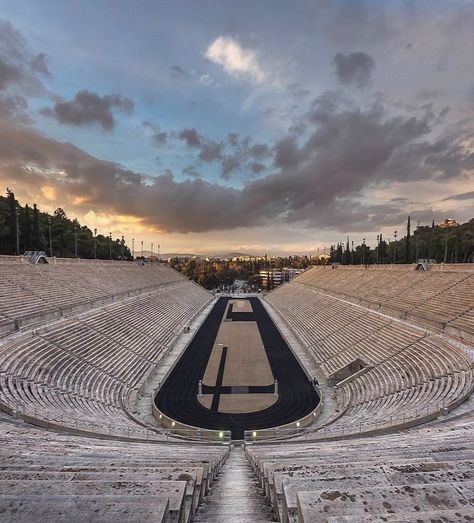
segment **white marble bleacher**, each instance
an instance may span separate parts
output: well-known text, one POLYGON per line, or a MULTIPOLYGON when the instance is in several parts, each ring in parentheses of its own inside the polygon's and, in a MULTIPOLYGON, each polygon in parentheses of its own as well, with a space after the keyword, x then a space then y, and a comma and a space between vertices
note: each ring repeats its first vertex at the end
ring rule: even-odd
MULTIPOLYGON (((454 286, 460 285, 472 276, 461 272, 447 274, 439 272, 425 275, 419 279, 415 271, 344 269, 318 269, 308 271, 289 283, 268 294, 265 299, 278 311, 314 358, 326 378, 331 379, 357 359, 365 362, 367 368, 336 385, 337 414, 331 417, 319 431, 321 437, 375 430, 415 420, 421 421, 426 417, 439 414, 444 409, 452 409, 470 394, 474 385, 472 363, 468 355, 447 338, 430 332, 424 324, 417 325, 397 319, 397 314, 390 315, 388 310, 381 314, 336 295, 335 289, 345 288, 358 275, 377 281, 391 279, 394 287, 401 289, 411 288, 411 296, 418 296, 413 280, 421 287, 420 300, 430 295, 426 287, 428 281, 438 282, 444 289, 449 281, 454 286), (332 294, 325 294, 330 287, 332 294), (386 278, 384 272, 391 273, 386 278)), ((399 295, 389 287, 386 294, 399 295)))
MULTIPOLYGON (((130 418, 124 407, 131 391, 136 390, 146 377, 155 367, 187 323, 212 298, 210 294, 172 270, 162 267, 144 268, 134 264, 90 266, 87 271, 79 270, 78 278, 84 279, 83 286, 93 288, 95 278, 112 285, 114 292, 140 289, 140 294, 130 297, 126 295, 105 306, 93 308, 74 316, 54 321, 18 336, 6 337, 0 345, 0 402, 4 410, 29 416, 50 424, 67 426, 71 428, 109 434, 114 431, 129 436, 163 438, 160 434, 146 430, 130 418), (133 274, 137 274, 137 282, 133 282, 133 274), (110 266, 114 268, 109 275, 110 266), (116 276, 123 279, 115 281, 116 276)), ((72 277, 73 266, 65 265, 49 266, 47 271, 39 273, 49 280, 56 269, 72 277)), ((37 281, 32 287, 39 288, 37 281)))
MULTIPOLYGON (((127 262, 112 262, 107 264, 95 263, 69 263, 45 265, 34 265, 27 263, 7 263, 3 262, 0 267, 0 316, 19 324, 17 328, 23 325, 38 324, 63 315, 70 310, 85 310, 107 302, 128 293, 133 294, 182 280, 179 274, 158 264, 142 266, 127 262)), ((0 336, 4 330, 0 328, 0 336)))
POLYGON ((410 430, 398 434, 331 442, 289 442, 253 444, 246 447, 247 456, 279 521, 299 522, 390 521, 425 522, 440 521, 449 522, 472 521, 474 514, 473 504, 474 426, 473 415, 471 414, 447 422, 410 430))
POLYGON ((32 427, 0 413, 0 520, 12 522, 64 522, 73 523, 85 521, 169 522, 189 522, 215 480, 227 457, 228 448, 222 445, 191 443, 135 443, 95 439, 56 433, 32 427))
POLYGON ((371 268, 345 266, 334 269, 327 267, 314 267, 297 278, 295 282, 322 291, 326 294, 342 297, 372 308, 380 308, 387 313, 404 318, 408 318, 413 322, 441 330, 446 329, 449 334, 471 341, 474 334, 474 322, 470 321, 474 306, 474 274, 468 264, 459 264, 442 270, 416 271, 410 266, 394 266, 371 268), (464 314, 468 319, 465 323, 460 319, 464 314))
POLYGON ((0 519, 12 522, 146 521, 189 522, 226 459, 228 448, 222 445, 190 443, 180 444, 168 442, 168 436, 160 431, 138 425, 128 414, 126 402, 128 395, 160 361, 182 329, 201 308, 212 299, 210 294, 173 271, 163 267, 142 267, 132 264, 50 265, 38 269, 18 264, 6 271, 2 260, 0 287, 8 298, 2 302, 2 318, 13 322, 36 315, 32 320, 36 330, 6 331, 0 343, 0 407, 7 413, 0 413, 0 519), (79 313, 61 319, 63 307, 79 304, 79 313), (49 428, 35 428, 24 421, 49 428), (84 436, 72 436, 73 431, 84 436))

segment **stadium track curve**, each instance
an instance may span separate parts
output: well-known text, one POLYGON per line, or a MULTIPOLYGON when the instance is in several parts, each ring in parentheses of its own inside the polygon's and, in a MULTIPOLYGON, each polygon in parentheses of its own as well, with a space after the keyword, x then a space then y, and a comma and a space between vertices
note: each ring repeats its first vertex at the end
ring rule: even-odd
POLYGON ((229 298, 220 297, 155 397, 156 407, 167 416, 179 422, 206 429, 231 430, 233 440, 243 439, 244 430, 257 430, 291 423, 305 416, 315 409, 319 402, 319 396, 258 298, 248 298, 251 302, 257 324, 274 378, 278 381, 279 397, 276 403, 266 409, 252 413, 234 414, 214 412, 201 405, 197 398, 198 381, 203 378, 229 298))

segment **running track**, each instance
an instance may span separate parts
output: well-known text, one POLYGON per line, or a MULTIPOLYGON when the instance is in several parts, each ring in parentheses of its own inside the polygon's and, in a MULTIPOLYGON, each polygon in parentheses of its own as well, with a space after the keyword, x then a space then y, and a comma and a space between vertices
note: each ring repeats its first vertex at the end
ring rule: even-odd
POLYGON ((198 381, 203 377, 220 325, 229 298, 220 298, 205 320, 155 398, 155 404, 165 415, 179 422, 202 428, 220 430, 231 430, 232 439, 243 439, 244 430, 255 430, 281 425, 295 421, 311 412, 319 402, 319 397, 289 348, 258 298, 250 298, 254 312, 253 316, 257 323, 273 375, 278 382, 279 390, 279 400, 270 407, 254 413, 238 414, 219 413, 209 410, 200 404, 197 398, 198 381))

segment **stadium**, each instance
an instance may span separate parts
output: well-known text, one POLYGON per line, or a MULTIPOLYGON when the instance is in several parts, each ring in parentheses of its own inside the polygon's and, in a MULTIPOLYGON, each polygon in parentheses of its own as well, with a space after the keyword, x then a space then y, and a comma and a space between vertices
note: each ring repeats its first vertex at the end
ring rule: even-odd
POLYGON ((0 0, 0 523, 474 523, 474 0, 79 0, 0 0))
POLYGON ((459 521, 472 519, 473 410, 470 395, 473 389, 474 271, 472 264, 433 265, 426 270, 415 270, 417 265, 314 267, 267 294, 214 295, 161 263, 45 258, 50 263, 32 263, 29 257, 2 256, 1 262, 1 305, 0 382, 2 478, 1 511, 3 521, 459 521))

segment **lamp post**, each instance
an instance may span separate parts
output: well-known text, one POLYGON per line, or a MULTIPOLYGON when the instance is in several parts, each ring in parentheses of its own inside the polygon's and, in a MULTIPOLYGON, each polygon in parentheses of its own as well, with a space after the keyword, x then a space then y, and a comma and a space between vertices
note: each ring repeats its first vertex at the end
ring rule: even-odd
POLYGON ((396 229, 394 232, 395 245, 394 246, 394 263, 397 263, 397 234, 398 234, 396 229))
POLYGON ((379 239, 379 235, 377 235, 377 239, 376 254, 376 264, 379 264, 379 245, 380 247, 379 243, 380 241, 379 239))
POLYGON ((362 265, 365 265, 365 248, 366 250, 365 242, 365 238, 363 238, 362 247, 362 265))
POLYGON ((151 264, 153 264, 153 254, 154 246, 153 242, 151 242, 151 264))
POLYGON ((75 258, 78 258, 78 253, 77 236, 77 228, 75 224, 74 229, 74 236, 75 248, 74 250, 75 254, 75 258))
POLYGON ((94 228, 94 259, 98 258, 97 257, 97 228, 94 228))
POLYGON ((351 258, 351 265, 355 264, 354 263, 354 240, 352 240, 351 258))
POLYGON ((133 237, 132 239, 132 256, 134 260, 135 258, 135 241, 133 237))
POLYGON ((416 231, 415 248, 415 262, 419 261, 418 260, 418 239, 419 233, 420 221, 418 220, 416 231))
POLYGON ((141 255, 142 259, 144 255, 143 246, 143 240, 141 240, 141 255))
POLYGON ((124 237, 122 234, 121 241, 121 259, 123 262, 124 258, 124 237))
POLYGON ((48 216, 48 220, 49 236, 49 254, 51 258, 52 256, 52 235, 51 222, 51 218, 52 217, 48 216))
POLYGON ((15 199, 15 209, 16 229, 16 253, 18 257, 20 255, 19 238, 19 207, 15 199))
POLYGON ((112 234, 113 233, 109 232, 109 260, 112 260, 112 234))

